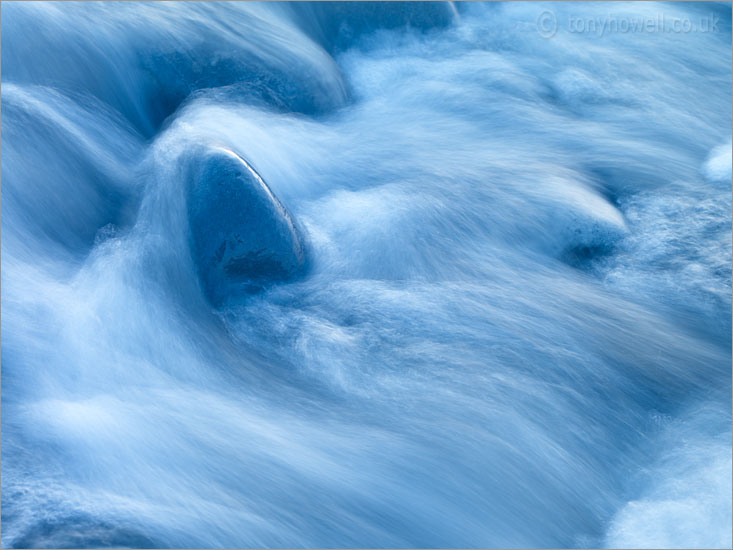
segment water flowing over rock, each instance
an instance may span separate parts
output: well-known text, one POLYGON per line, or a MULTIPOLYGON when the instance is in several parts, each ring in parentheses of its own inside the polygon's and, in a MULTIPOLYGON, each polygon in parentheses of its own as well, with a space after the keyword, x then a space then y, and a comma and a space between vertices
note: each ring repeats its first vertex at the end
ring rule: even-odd
POLYGON ((732 247, 731 234, 731 5, 727 2, 25 2, 2 2, 2 184, 0 314, 2 318, 2 547, 319 548, 530 548, 642 547, 731 548, 731 361, 732 247))

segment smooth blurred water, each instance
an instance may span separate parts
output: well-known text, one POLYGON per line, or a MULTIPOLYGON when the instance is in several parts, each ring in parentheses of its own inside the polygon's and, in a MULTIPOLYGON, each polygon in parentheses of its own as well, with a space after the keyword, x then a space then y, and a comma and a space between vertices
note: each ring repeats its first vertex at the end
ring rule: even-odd
MULTIPOLYGON (((473 3, 345 4, 12 2, 2 5, 2 540, 4 547, 731 547, 731 3, 473 3), (190 177, 212 146, 246 159, 293 219, 305 244, 307 270, 242 292, 226 287, 214 302, 202 282, 196 235, 225 238, 238 222, 222 195, 198 209, 206 194, 190 177), (568 22, 660 18, 668 23, 717 18, 709 32, 580 32, 568 22), (537 32, 544 11, 554 17, 557 33, 537 32)), ((279 207, 262 210, 264 228, 279 207)))

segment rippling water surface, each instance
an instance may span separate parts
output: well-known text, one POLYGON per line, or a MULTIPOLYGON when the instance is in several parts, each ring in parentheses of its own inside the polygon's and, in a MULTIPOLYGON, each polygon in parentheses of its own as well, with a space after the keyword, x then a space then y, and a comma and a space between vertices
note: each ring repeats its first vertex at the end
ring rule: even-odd
POLYGON ((731 547, 731 3, 473 3, 345 4, 12 2, 2 4, 2 538, 4 547, 731 547), (656 21, 657 27, 624 28, 622 21, 656 21))

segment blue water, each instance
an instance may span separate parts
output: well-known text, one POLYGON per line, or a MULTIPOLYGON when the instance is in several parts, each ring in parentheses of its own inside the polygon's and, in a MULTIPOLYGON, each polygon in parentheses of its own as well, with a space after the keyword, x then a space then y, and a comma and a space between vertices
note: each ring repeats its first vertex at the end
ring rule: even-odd
POLYGON ((731 547, 731 3, 477 3, 343 4, 14 2, 2 4, 2 546, 8 547, 731 547), (630 28, 621 22, 662 20, 663 27, 630 28))

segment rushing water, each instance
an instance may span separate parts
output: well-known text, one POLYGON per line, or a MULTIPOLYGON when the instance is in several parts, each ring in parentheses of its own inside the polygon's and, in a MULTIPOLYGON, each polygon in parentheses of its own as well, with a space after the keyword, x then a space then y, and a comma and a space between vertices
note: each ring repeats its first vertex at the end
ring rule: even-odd
POLYGON ((261 547, 573 547, 731 547, 731 7, 729 3, 482 4, 34 3, 2 4, 2 546, 261 547))

